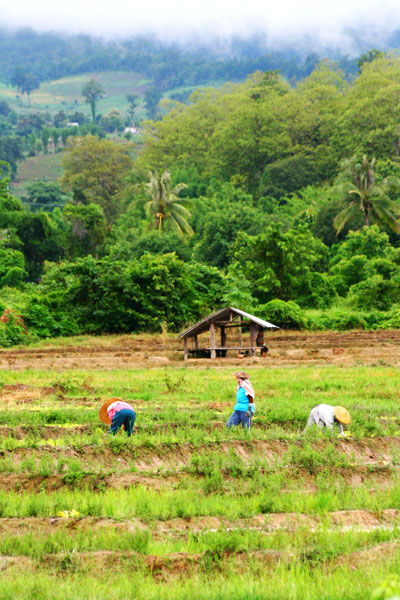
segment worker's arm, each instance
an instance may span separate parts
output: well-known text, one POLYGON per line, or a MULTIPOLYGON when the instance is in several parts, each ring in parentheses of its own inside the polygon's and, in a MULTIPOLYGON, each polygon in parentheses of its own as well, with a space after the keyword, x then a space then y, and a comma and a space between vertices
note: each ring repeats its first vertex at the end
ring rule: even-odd
POLYGON ((255 408, 254 403, 254 399, 251 395, 247 394, 246 395, 249 401, 248 410, 247 408, 246 415, 249 417, 253 415, 255 408))

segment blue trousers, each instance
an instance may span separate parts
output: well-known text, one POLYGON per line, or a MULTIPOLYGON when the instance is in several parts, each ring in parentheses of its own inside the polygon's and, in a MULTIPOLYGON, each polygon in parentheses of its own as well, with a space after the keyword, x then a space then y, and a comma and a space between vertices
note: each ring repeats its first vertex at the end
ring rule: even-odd
POLYGON ((128 436, 131 436, 134 428, 134 424, 136 419, 136 415, 134 411, 129 409, 122 409, 115 414, 112 420, 110 428, 108 432, 110 434, 115 435, 123 425, 124 429, 128 436))
POLYGON ((228 428, 242 424, 242 429, 246 428, 250 429, 252 417, 247 417, 246 415, 246 411, 241 411, 235 410, 230 417, 226 425, 228 428))

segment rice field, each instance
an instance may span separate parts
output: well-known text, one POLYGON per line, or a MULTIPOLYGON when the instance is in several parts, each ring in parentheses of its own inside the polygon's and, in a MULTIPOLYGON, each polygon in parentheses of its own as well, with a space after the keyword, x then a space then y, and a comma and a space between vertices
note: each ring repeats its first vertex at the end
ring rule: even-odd
POLYGON ((1 370, 0 378, 0 599, 206 599, 386 599, 400 592, 400 412, 398 396, 400 369, 392 366, 290 366, 270 368, 257 364, 239 365, 250 373, 256 393, 256 411, 251 432, 240 429, 228 430, 225 425, 234 405, 235 389, 234 366, 208 365, 137 369, 1 370), (353 418, 347 438, 337 438, 337 432, 312 431, 302 434, 310 409, 318 403, 347 406, 353 418), (130 401, 137 413, 134 437, 106 435, 107 427, 98 420, 98 408, 110 396, 130 401))

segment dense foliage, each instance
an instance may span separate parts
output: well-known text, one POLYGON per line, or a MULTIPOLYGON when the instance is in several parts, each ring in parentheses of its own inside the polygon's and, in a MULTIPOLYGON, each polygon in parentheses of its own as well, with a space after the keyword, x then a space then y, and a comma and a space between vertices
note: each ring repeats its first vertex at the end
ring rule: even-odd
MULTIPOLYGON (((361 64, 359 75, 350 83, 330 61, 320 62, 311 75, 293 87, 277 72, 256 72, 244 83, 193 92, 188 104, 174 102, 164 105, 165 113, 160 120, 146 122, 142 144, 133 148, 124 138, 105 139, 80 125, 63 142, 63 175, 59 184, 42 181, 28 187, 30 210, 9 192, 10 169, 3 163, 0 190, 0 307, 22 317, 32 337, 84 332, 157 331, 165 325, 174 331, 219 307, 230 304, 252 311, 283 327, 326 329, 400 327, 399 158, 397 83, 400 76, 400 61, 396 56, 379 54, 361 64)), ((136 98, 127 98, 134 112, 136 98)))

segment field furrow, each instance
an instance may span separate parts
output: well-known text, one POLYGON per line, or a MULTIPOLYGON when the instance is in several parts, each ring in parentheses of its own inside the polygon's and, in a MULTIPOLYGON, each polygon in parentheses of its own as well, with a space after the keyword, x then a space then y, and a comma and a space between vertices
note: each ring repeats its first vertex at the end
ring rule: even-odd
POLYGON ((224 590, 222 597, 268 599, 291 598, 292 589, 300 590, 296 599, 363 600, 390 574, 398 571, 400 543, 400 370, 393 366, 400 355, 400 334, 387 332, 349 335, 278 334, 268 364, 250 360, 246 365, 256 391, 256 410, 251 432, 225 428, 234 403, 235 384, 231 373, 244 363, 230 367, 224 362, 190 361, 189 367, 173 360, 178 350, 175 340, 145 337, 97 342, 92 347, 32 348, 1 352, 1 361, 16 361, 13 370, 4 369, 0 389, 0 583, 10 597, 54 599, 50 592, 57 587, 59 597, 70 598, 79 580, 82 599, 133 598, 144 600, 156 598, 184 600, 188 597, 217 600, 216 589, 224 590), (134 435, 128 439, 123 432, 112 438, 97 417, 102 401, 113 396, 132 403, 137 413, 134 435), (302 432, 311 408, 321 402, 347 406, 353 418, 346 438, 338 438, 338 430, 302 432), (286 361, 320 361, 325 352, 324 366, 290 367, 286 361), (143 355, 151 349, 163 360, 158 367, 143 355), (375 353, 383 361, 392 350, 391 364, 370 364, 375 353), (365 365, 354 365, 359 351, 367 345, 365 365), (109 595, 109 583, 118 574, 114 597, 109 595), (336 361, 351 358, 348 366, 336 366, 336 361), (154 368, 132 369, 141 361, 154 368), (77 368, 64 370, 73 360, 77 368), (40 584, 41 596, 33 592, 40 584), (51 361, 59 361, 52 370, 51 361))

